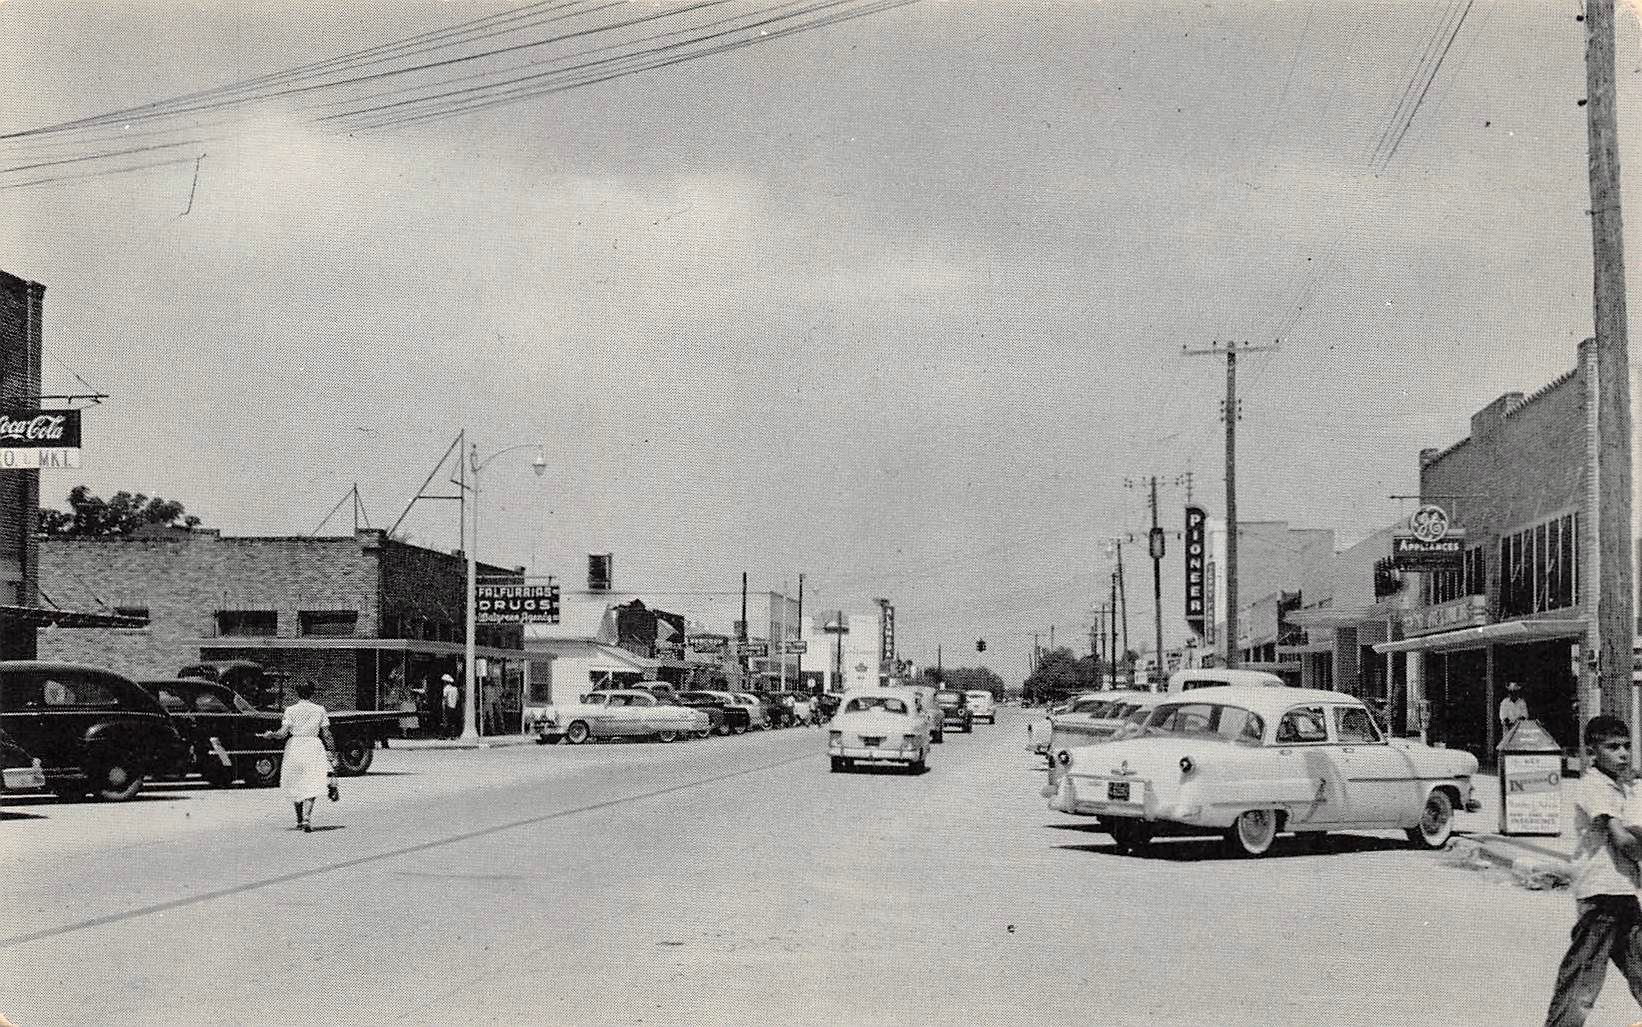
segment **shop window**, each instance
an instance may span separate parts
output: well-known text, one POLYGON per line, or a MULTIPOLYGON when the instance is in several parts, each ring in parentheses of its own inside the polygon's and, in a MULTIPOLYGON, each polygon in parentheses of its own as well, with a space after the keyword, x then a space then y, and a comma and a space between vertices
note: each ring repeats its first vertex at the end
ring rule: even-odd
POLYGON ((215 615, 218 636, 263 637, 271 637, 277 634, 277 612, 270 610, 235 610, 231 611, 217 611, 215 615))
POLYGON ((1579 602, 1578 571, 1580 518, 1578 513, 1569 513, 1503 537, 1500 541, 1500 612, 1506 618, 1575 607, 1579 602))
POLYGON ((358 612, 351 610, 342 611, 333 610, 325 611, 299 611, 299 627, 301 636, 330 637, 354 637, 357 631, 358 612))

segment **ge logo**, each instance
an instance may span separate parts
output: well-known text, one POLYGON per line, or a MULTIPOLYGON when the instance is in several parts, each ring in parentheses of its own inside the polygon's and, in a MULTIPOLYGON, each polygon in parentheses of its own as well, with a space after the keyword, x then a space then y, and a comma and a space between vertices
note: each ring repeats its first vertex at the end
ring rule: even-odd
POLYGON ((1410 518, 1410 527, 1415 538, 1428 543, 1440 541, 1448 532, 1448 517, 1442 508, 1432 505, 1420 507, 1410 518))

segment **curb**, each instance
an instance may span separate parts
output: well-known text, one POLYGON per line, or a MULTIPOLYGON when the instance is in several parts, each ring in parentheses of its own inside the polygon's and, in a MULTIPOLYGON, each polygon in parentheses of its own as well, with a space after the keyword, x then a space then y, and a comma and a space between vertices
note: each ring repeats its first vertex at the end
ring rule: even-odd
POLYGON ((1547 861, 1566 866, 1571 864, 1571 857, 1566 853, 1528 841, 1494 834, 1480 834, 1464 836, 1474 843, 1484 856, 1494 862, 1509 866, 1523 859, 1547 861))
POLYGON ((535 736, 526 736, 515 739, 511 735, 501 738, 485 739, 473 742, 465 742, 454 740, 433 741, 429 742, 393 739, 390 748, 402 751, 440 751, 503 748, 535 743, 535 736))

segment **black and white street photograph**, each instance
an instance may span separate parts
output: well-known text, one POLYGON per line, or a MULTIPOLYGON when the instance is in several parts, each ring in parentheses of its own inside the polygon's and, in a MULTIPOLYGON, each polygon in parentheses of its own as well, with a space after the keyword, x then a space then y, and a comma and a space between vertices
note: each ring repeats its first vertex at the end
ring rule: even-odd
POLYGON ((1642 281, 1642 0, 10 0, 0 0, 0 1027, 119 1025, 997 1025, 1642 1025, 1642 502, 1627 301, 1642 281))

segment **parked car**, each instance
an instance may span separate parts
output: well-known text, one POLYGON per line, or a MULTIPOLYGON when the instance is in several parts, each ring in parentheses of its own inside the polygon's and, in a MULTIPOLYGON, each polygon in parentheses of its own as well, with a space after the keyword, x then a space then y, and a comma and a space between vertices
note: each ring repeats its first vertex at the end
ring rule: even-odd
POLYGON ((732 692, 723 694, 728 695, 733 702, 748 710, 749 726, 755 729, 768 729, 771 725, 768 713, 764 705, 756 695, 748 692, 732 692))
POLYGON ((108 801, 124 801, 136 795, 147 778, 171 772, 188 760, 188 746, 158 702, 129 679, 108 670, 82 665, 41 661, 0 661, 0 729, 9 733, 15 742, 41 760, 48 787, 66 798, 79 798, 91 792, 108 801))
POLYGON ((911 696, 903 689, 881 689, 846 693, 830 725, 827 742, 831 773, 851 768, 861 761, 900 763, 917 773, 926 769, 930 744, 929 721, 914 708, 911 696))
POLYGON ((995 724, 996 718, 995 713, 996 706, 994 696, 989 690, 970 690, 966 692, 967 703, 975 720, 985 719, 988 724, 995 724))
POLYGON ((943 731, 947 725, 955 725, 958 730, 970 734, 973 729, 973 715, 967 704, 967 698, 964 692, 956 690, 941 689, 934 692, 934 701, 941 714, 943 731))
POLYGON ((1481 808, 1472 796, 1472 780, 1479 764, 1472 754, 1382 736, 1368 708, 1356 697, 1329 691, 1230 686, 1206 688, 1159 703, 1149 715, 1142 736, 1067 750, 1064 761, 1066 773, 1048 804, 1052 810, 1095 817, 1123 851, 1137 851, 1159 834, 1223 834, 1234 851, 1253 857, 1267 852, 1278 834, 1398 828, 1421 847, 1441 848, 1451 835, 1455 810, 1481 808))
MULTIPOLYGON (((372 762, 374 746, 416 728, 420 717, 413 709, 395 710, 337 710, 327 710, 337 747, 338 771, 344 776, 365 774, 372 762)), ((237 704, 222 697, 225 705, 252 712, 282 714, 281 698, 294 702, 295 694, 285 695, 283 685, 286 675, 269 672, 253 661, 229 660, 193 664, 182 667, 172 681, 201 680, 216 683, 238 697, 237 704)), ((271 769, 277 783, 278 764, 271 769)), ((282 720, 276 717, 272 728, 278 728, 282 720)))
POLYGON ((4 730, 0 730, 0 793, 9 792, 42 790, 47 786, 40 760, 15 743, 4 730))
POLYGON ((928 725, 931 743, 944 744, 944 715, 935 700, 935 688, 920 685, 903 686, 896 690, 908 693, 911 697, 914 710, 925 719, 928 725))
POLYGON ((1048 781, 1042 793, 1046 797, 1052 794, 1065 770, 1059 754, 1075 748, 1139 735, 1153 708, 1168 697, 1165 693, 1125 690, 1103 693, 1099 699, 1085 699, 1075 702, 1070 710, 1054 715, 1047 749, 1048 781))
POLYGON ((707 730, 698 736, 705 737, 712 734, 723 735, 729 734, 730 730, 726 720, 727 714, 723 705, 718 701, 699 693, 684 691, 669 694, 668 700, 678 705, 697 710, 708 716, 707 730))
POLYGON ((1172 673, 1164 684, 1163 692, 1174 693, 1208 687, 1241 686, 1270 687, 1286 687, 1282 679, 1271 672, 1223 668, 1200 668, 1183 669, 1172 673))
POLYGON ((1050 706, 1044 715, 1028 722, 1026 730, 1028 750, 1039 755, 1046 755, 1055 715, 1077 708, 1079 703, 1109 699, 1113 693, 1092 691, 1076 694, 1061 702, 1050 706))
POLYGON ((581 697, 580 703, 544 707, 538 714, 534 729, 539 744, 549 744, 562 738, 571 744, 580 744, 594 737, 654 737, 663 742, 672 742, 683 736, 701 734, 709 729, 710 720, 707 714, 699 710, 661 701, 649 692, 629 689, 595 691, 581 697))
POLYGON ((679 699, 693 708, 704 708, 709 705, 717 706, 721 714, 722 722, 713 728, 721 734, 742 734, 749 729, 751 722, 751 712, 743 705, 732 698, 731 693, 709 690, 697 690, 678 693, 679 699))

